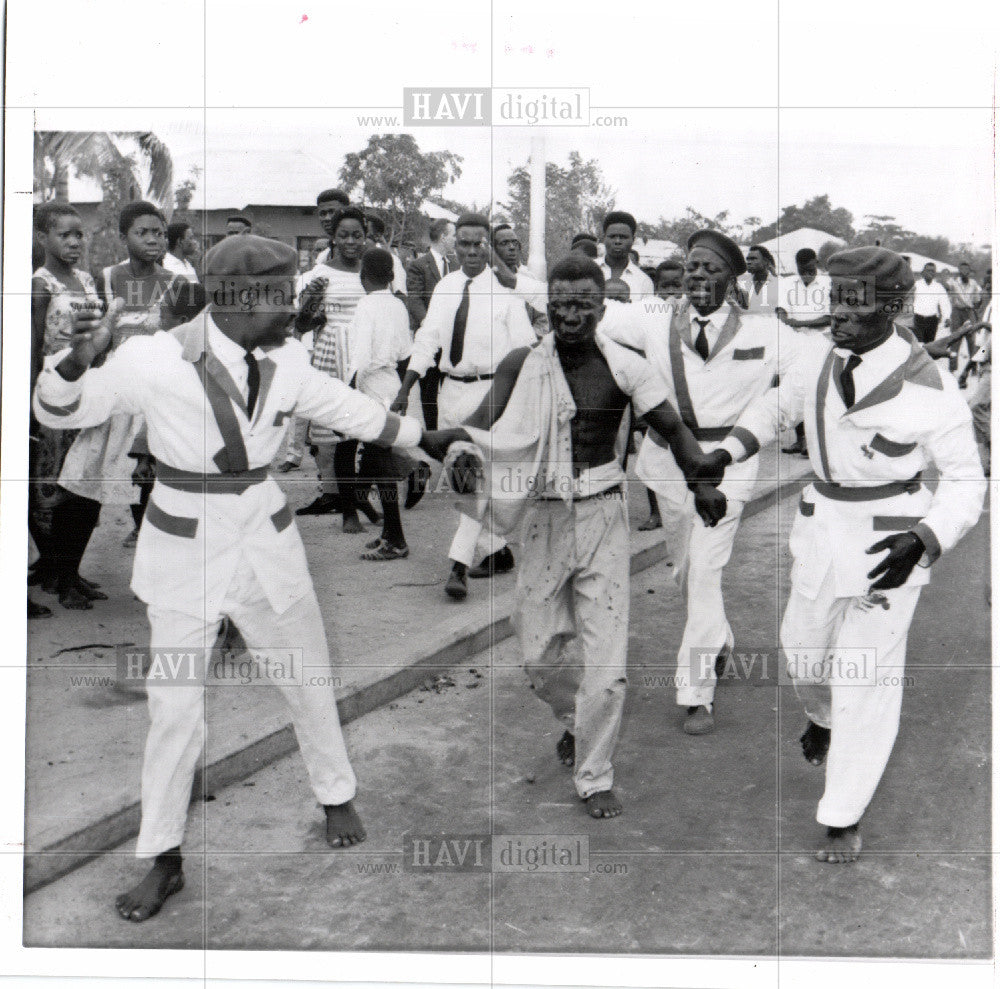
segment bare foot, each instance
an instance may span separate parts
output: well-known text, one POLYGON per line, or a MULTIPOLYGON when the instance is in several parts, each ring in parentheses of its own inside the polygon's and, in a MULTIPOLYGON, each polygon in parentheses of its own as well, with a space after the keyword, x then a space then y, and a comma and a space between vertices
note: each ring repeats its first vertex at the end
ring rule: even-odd
POLYGON ((821 765, 825 760, 829 749, 831 734, 830 729, 822 727, 810 721, 806 730, 800 738, 800 742, 804 756, 809 763, 815 766, 821 765))
POLYGON ((342 532, 353 534, 362 533, 366 531, 363 525, 356 515, 352 516, 349 515, 344 517, 342 528, 342 532))
POLYGON ((611 789, 591 794, 586 800, 588 813, 595 818, 609 818, 618 816, 622 813, 623 807, 621 802, 611 789))
POLYGON ((74 582, 59 591, 59 602, 65 608, 72 610, 89 610, 93 608, 90 598, 83 593, 74 582))
POLYGON ((181 870, 181 857, 178 850, 176 853, 166 853, 157 857, 153 866, 140 883, 127 892, 117 897, 115 905, 118 912, 122 918, 138 923, 145 921, 159 912, 167 898, 183 889, 184 885, 184 876, 181 870))
POLYGON ((816 852, 815 857, 817 861, 835 864, 847 864, 858 860, 862 847, 862 840, 859 830, 859 824, 844 828, 828 827, 826 841, 823 847, 816 852))
POLYGON ((573 734, 567 730, 563 735, 557 744, 556 751, 558 757, 564 766, 573 767, 575 763, 575 738, 573 734))
POLYGON ((346 847, 363 842, 368 837, 358 814, 354 809, 351 800, 339 805, 323 805, 326 816, 326 838, 328 845, 335 848, 346 847))

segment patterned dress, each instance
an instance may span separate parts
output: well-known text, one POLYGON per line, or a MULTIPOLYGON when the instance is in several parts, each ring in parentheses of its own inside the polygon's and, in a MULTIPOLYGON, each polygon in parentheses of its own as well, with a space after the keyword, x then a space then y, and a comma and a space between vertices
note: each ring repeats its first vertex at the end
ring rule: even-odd
MULTIPOLYGON (((65 498, 65 491, 59 484, 60 473, 69 452, 80 431, 49 429, 32 420, 30 438, 29 461, 30 468, 29 511, 33 522, 41 532, 48 534, 51 530, 52 509, 65 498)), ((83 294, 66 286, 44 266, 35 271, 33 276, 41 279, 50 295, 41 349, 43 358, 67 348, 72 334, 71 303, 83 300, 100 302, 93 278, 85 271, 75 268, 72 273, 84 287, 83 294)))
MULTIPOLYGON (((300 277, 298 292, 317 277, 326 277, 329 281, 324 297, 322 310, 326 318, 326 324, 316 331, 312 359, 313 366, 345 382, 351 363, 349 348, 349 332, 359 300, 366 295, 358 273, 341 271, 324 264, 320 264, 300 277)), ((309 429, 310 441, 314 443, 335 443, 342 438, 336 432, 311 422, 309 429)))
MULTIPOLYGON (((134 504, 139 502, 139 491, 131 479, 136 462, 128 455, 144 425, 142 416, 114 415, 104 424, 81 431, 65 459, 59 481, 60 485, 73 493, 107 504, 134 504)), ((124 340, 136 335, 149 335, 162 328, 161 297, 144 306, 127 305, 120 313, 113 332, 113 348, 117 348, 124 340)), ((120 296, 113 287, 123 272, 124 264, 104 268, 104 285, 112 286, 111 297, 104 301, 120 296)))

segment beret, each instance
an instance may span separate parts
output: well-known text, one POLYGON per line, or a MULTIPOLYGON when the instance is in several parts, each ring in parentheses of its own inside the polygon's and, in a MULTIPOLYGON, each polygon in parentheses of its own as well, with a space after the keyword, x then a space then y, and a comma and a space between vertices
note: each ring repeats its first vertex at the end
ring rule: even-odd
POLYGON ((914 286, 914 277, 909 264, 901 255, 880 247, 861 247, 832 254, 827 263, 827 270, 830 276, 860 280, 873 285, 877 295, 889 295, 908 292, 914 286))
POLYGON ((747 271, 745 258, 741 249, 733 240, 719 231, 711 229, 703 229, 692 234, 688 239, 687 248, 689 252, 696 247, 702 246, 712 251, 725 260, 734 275, 742 275, 747 271))
POLYGON ((488 220, 484 215, 469 212, 461 215, 458 219, 455 225, 456 229, 468 226, 484 228, 489 234, 491 228, 488 220))
POLYGON ((209 250, 205 258, 205 276, 221 276, 296 275, 298 270, 298 254, 292 247, 280 241, 249 234, 244 236, 228 237, 209 250))

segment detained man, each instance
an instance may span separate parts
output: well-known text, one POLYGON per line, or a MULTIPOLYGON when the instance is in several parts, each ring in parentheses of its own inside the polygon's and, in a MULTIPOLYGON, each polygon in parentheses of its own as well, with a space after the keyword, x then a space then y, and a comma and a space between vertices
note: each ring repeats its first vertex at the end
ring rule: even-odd
POLYGON ((625 476, 614 446, 628 403, 672 451, 693 488, 698 512, 707 526, 725 515, 725 498, 710 482, 719 480, 701 472, 707 459, 667 398, 667 387, 647 361, 604 336, 597 327, 604 313, 604 274, 592 260, 573 253, 553 267, 549 280, 548 318, 553 331, 531 347, 519 347, 505 357, 482 404, 460 430, 466 441, 451 448, 446 463, 457 490, 470 495, 467 511, 505 535, 521 527, 522 560, 516 585, 514 624, 526 669, 534 690, 566 728, 556 750, 561 762, 574 768, 574 788, 595 818, 617 817, 623 806, 614 791, 612 758, 620 728, 626 688, 630 565, 625 476))

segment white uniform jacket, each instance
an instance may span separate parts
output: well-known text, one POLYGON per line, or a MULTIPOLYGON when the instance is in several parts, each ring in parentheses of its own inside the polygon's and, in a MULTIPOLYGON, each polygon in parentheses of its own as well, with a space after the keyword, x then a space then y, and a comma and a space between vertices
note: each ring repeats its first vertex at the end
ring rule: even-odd
MULTIPOLYGON (((693 313, 685 299, 678 306, 658 300, 630 305, 609 301, 599 329, 613 340, 641 351, 668 385, 670 400, 706 451, 716 448, 732 429, 741 413, 771 387, 775 375, 787 372, 801 336, 784 328, 774 315, 744 313, 727 302, 718 313, 725 320, 706 362, 694 348, 691 320, 693 313)), ((670 450, 654 432, 648 432, 641 446, 636 463, 636 474, 650 488, 675 508, 688 498, 687 486, 670 450)), ((728 468, 720 489, 730 499, 746 501, 750 496, 758 475, 759 457, 753 456, 728 468)))
POLYGON ((194 320, 171 331, 126 340, 101 367, 88 369, 76 382, 65 381, 55 369, 68 350, 48 357, 35 389, 33 408, 39 421, 52 428, 76 428, 97 425, 116 413, 141 414, 147 422, 149 451, 157 460, 157 478, 139 534, 131 589, 146 603, 194 615, 216 615, 241 559, 249 562, 275 611, 282 612, 311 589, 304 550, 283 491, 266 472, 284 437, 287 419, 293 415, 319 422, 344 435, 385 445, 416 446, 422 433, 418 421, 389 413, 377 402, 311 366, 304 346, 292 339, 270 351, 256 350, 261 382, 252 420, 248 419, 245 395, 211 347, 233 346, 205 312, 194 320))
POLYGON ((811 462, 819 480, 804 490, 790 539, 793 586, 805 596, 814 600, 832 565, 837 597, 866 595, 871 583, 866 575, 884 555, 866 555, 865 549, 894 532, 914 531, 922 540, 927 550, 906 584, 917 587, 930 581, 927 568, 943 552, 951 548, 975 524, 981 511, 986 487, 973 436, 970 412, 953 379, 939 369, 907 330, 899 328, 886 342, 861 356, 864 376, 855 371, 856 401, 849 409, 845 405, 840 377, 848 355, 820 336, 805 336, 794 366, 782 376, 781 385, 753 403, 740 418, 734 431, 721 445, 736 458, 750 454, 777 436, 779 428, 804 420, 811 462), (933 462, 940 476, 933 494, 921 481, 921 472, 933 462))

